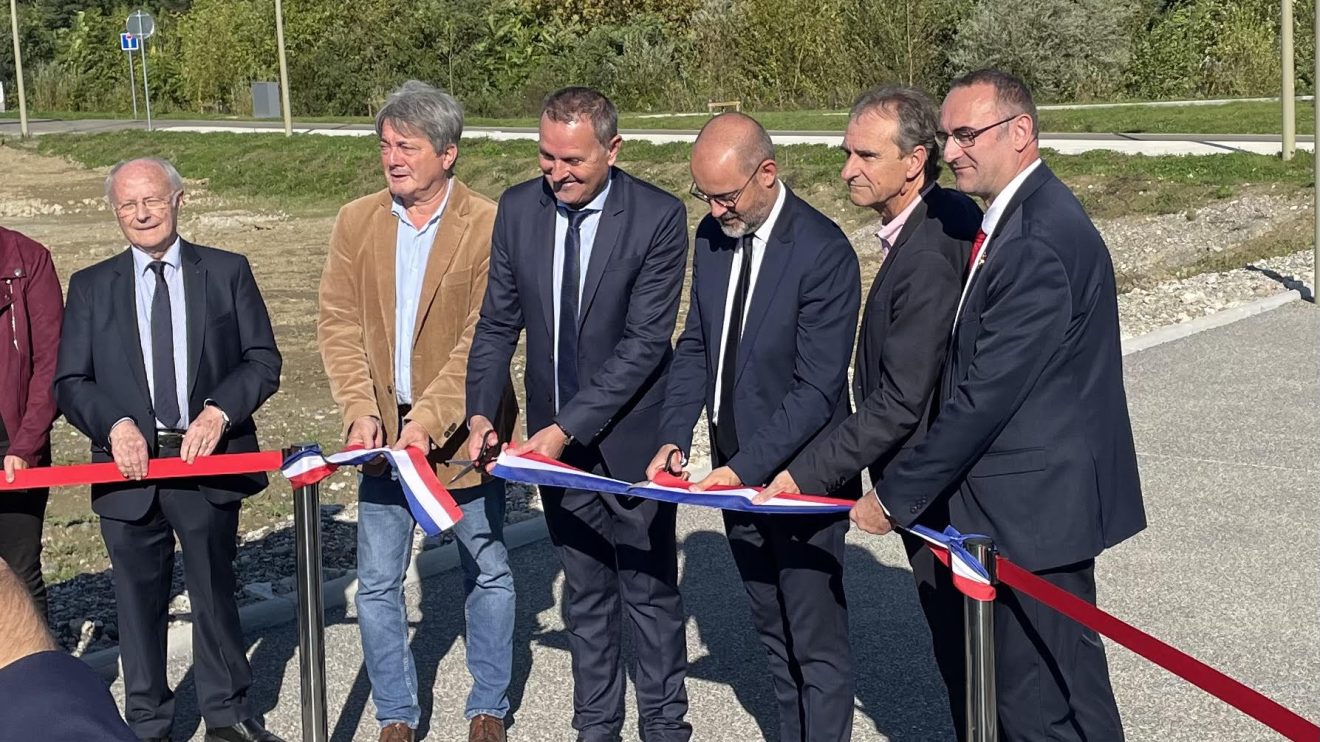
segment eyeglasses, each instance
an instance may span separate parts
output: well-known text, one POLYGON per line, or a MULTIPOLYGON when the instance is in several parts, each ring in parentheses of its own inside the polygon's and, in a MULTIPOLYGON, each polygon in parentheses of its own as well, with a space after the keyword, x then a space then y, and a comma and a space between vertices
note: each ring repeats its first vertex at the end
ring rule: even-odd
POLYGON ((167 210, 172 204, 177 192, 175 192, 164 198, 160 197, 149 197, 136 201, 127 201, 114 206, 115 213, 125 218, 135 215, 139 204, 150 212, 157 213, 167 210))
POLYGON ((937 143, 943 148, 949 138, 953 138, 960 148, 968 148, 973 146, 977 137, 989 130, 1015 119, 1022 114, 1014 114, 1014 115, 999 121, 978 129, 967 127, 958 128, 951 132, 937 131, 936 136, 937 143))
POLYGON ((706 203, 715 203, 728 210, 736 210, 735 207, 741 195, 750 184, 760 170, 760 164, 740 188, 733 192, 714 196, 706 194, 698 188, 694 180, 689 190, 690 195, 706 203))

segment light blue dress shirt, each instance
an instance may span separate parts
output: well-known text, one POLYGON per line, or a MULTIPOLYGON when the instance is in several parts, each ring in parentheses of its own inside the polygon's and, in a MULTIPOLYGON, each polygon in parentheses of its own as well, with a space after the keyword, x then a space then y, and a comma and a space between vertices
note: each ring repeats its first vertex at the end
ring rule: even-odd
MULTIPOLYGON (((181 269, 180 242, 177 238, 162 258, 165 264, 164 275, 170 293, 174 367, 179 408, 181 415, 180 428, 186 428, 191 420, 188 407, 187 360, 188 356, 185 289, 181 269)), ((154 382, 153 349, 151 326, 151 309, 156 289, 157 275, 149 268, 152 258, 142 250, 130 246, 134 263, 137 325, 150 395, 154 401, 154 382)), ((169 428, 174 422, 164 423, 157 419, 157 429, 169 428)))
POLYGON ((415 227, 408 217, 405 206, 397 199, 393 200, 391 211, 398 219, 395 261, 396 292, 395 323, 395 357, 394 361, 396 402, 400 405, 412 405, 411 359, 413 350, 412 338, 415 330, 417 313, 428 261, 441 218, 446 208, 452 189, 451 182, 446 188, 444 199, 434 215, 420 228, 415 227))
MULTIPOLYGON (((601 217, 612 182, 612 175, 603 190, 582 209, 590 212, 584 219, 579 228, 580 239, 579 260, 579 282, 578 289, 580 313, 586 310, 580 303, 596 235, 601 217)), ((561 203, 557 202, 554 236, 554 251, 552 285, 553 289, 555 366, 557 380, 559 328, 562 280, 564 265, 564 248, 568 227, 567 207, 561 203)), ((556 410, 559 410, 558 387, 556 383, 555 388, 555 398, 556 410)))

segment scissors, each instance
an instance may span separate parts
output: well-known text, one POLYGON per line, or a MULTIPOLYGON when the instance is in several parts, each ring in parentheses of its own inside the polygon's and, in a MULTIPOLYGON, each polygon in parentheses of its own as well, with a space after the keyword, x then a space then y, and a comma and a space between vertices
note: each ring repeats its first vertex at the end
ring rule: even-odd
POLYGON ((668 453, 664 466, 664 471, 672 476, 683 478, 683 467, 686 463, 686 458, 680 449, 675 448, 668 453))
POLYGON ((487 466, 498 457, 502 445, 497 430, 491 429, 484 434, 481 447, 475 460, 459 459, 446 461, 450 465, 464 464, 463 468, 447 483, 452 485, 461 478, 474 470, 479 469, 484 472, 487 466))

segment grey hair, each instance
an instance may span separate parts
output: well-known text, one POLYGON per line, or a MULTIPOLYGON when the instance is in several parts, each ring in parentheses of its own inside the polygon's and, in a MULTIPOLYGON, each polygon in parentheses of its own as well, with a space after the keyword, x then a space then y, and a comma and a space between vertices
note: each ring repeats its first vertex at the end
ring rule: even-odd
POLYGON ((125 167, 132 164, 145 163, 153 164, 162 170, 166 176, 172 193, 182 191, 184 187, 183 180, 175 167, 167 160, 155 157, 144 157, 124 160, 120 161, 113 166, 106 177, 104 185, 104 195, 107 202, 111 200, 111 193, 114 181, 119 172, 125 167))
POLYGON ((464 115, 462 105, 451 95, 438 88, 418 80, 408 80, 392 92, 376 115, 375 130, 378 137, 383 134, 383 126, 387 121, 395 128, 422 135, 429 140, 437 154, 442 154, 449 146, 458 144, 463 131, 464 115))
POLYGON ((555 122, 570 124, 583 119, 590 121, 596 138, 602 146, 608 148, 618 133, 618 114, 615 105, 608 97, 596 90, 588 87, 573 86, 561 89, 548 95, 543 102, 541 116, 555 122))
POLYGON ((924 172, 926 183, 933 183, 938 179, 940 171, 940 153, 936 134, 938 127, 938 110, 935 104, 925 92, 910 86, 883 86, 867 90, 857 98, 850 112, 850 121, 868 113, 873 113, 898 122, 893 140, 901 155, 908 156, 919 146, 925 148, 927 154, 924 172))
POLYGON ((1031 118, 1033 136, 1039 138, 1038 111, 1032 95, 1026 83, 1020 78, 1010 73, 996 69, 981 69, 966 74, 951 83, 950 90, 982 84, 990 85, 994 87, 996 104, 1001 116, 1008 115, 1027 115, 1031 118))

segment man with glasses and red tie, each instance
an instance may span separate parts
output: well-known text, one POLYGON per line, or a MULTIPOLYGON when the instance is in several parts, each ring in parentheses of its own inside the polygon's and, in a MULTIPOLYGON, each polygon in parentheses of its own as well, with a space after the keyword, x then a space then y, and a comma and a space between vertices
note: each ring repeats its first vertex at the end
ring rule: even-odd
POLYGON ((72 274, 54 382, 56 402, 69 421, 91 440, 93 462, 114 462, 125 481, 91 486, 92 502, 113 567, 125 693, 125 720, 141 740, 165 740, 171 737, 175 697, 166 677, 166 635, 176 536, 183 552, 184 575, 192 610, 194 679, 207 742, 279 742, 256 718, 257 709, 248 695, 252 679, 235 598, 236 582, 233 566, 241 500, 266 488, 265 473, 146 481, 150 459, 177 457, 191 463, 203 455, 259 451, 253 412, 278 389, 282 363, 265 305, 246 257, 182 240, 176 228, 185 190, 177 170, 166 160, 143 158, 116 164, 106 180, 106 196, 129 246, 126 251, 72 274))
MULTIPOLYGON (((861 296, 858 255, 838 226, 793 193, 778 178, 773 145, 762 125, 742 113, 725 113, 706 123, 692 148, 693 196, 709 204, 710 212, 697 226, 690 302, 685 328, 677 343, 661 420, 662 444, 648 468, 648 478, 690 453, 694 430, 703 409, 708 411, 713 471, 692 486, 696 491, 722 485, 765 485, 811 442, 825 435, 849 415, 847 376, 861 296)), ((843 582, 844 537, 849 527, 845 514, 773 515, 723 511, 729 544, 749 600, 753 623, 768 656, 770 689, 778 703, 778 739, 788 742, 838 742, 850 739, 853 721, 853 674, 843 582)), ((861 494, 857 468, 824 495, 854 499, 861 494)))
MULTIPOLYGON (((940 113, 945 161, 953 171, 958 189, 988 203, 955 319, 939 411, 925 436, 853 510, 853 520, 863 529, 876 534, 916 523, 929 508, 947 506, 952 525, 962 532, 989 535, 1006 558, 1090 602, 1096 602, 1095 557, 1146 527, 1144 509, 1123 380, 1114 270, 1106 245, 1075 196, 1039 159, 1037 111, 1025 83, 1007 73, 984 69, 955 80, 940 113)), ((1108 673, 1104 649, 1096 633, 1041 604, 1001 585, 994 610, 999 737, 1006 741, 1123 740, 1123 732, 1108 673)))
MULTIPOLYGON (((614 104, 596 90, 572 86, 546 97, 539 127, 539 165, 544 176, 509 188, 500 199, 494 224, 488 283, 468 362, 469 459, 480 460, 520 336, 526 330, 525 399, 530 440, 508 449, 516 453, 533 452, 624 481, 641 481, 648 458, 657 446, 657 421, 672 353, 671 342, 686 264, 686 213, 679 199, 614 167, 621 145, 614 104)), ((620 625, 625 618, 637 649, 634 679, 642 738, 652 742, 686 742, 693 732, 686 720, 686 641, 682 602, 677 586, 675 505, 584 490, 543 487, 541 493, 548 531, 565 573, 564 606, 573 670, 573 726, 580 741, 605 742, 621 739, 625 683, 620 625)))

